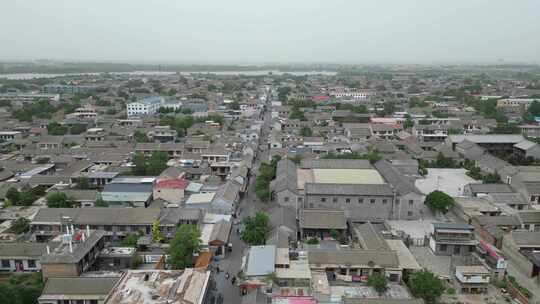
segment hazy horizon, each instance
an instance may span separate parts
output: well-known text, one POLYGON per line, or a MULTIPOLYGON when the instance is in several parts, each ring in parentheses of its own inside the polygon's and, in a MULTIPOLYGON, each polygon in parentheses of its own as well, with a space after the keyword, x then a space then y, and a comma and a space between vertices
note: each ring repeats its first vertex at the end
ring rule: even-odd
POLYGON ((287 1, 279 0, 267 3, 243 0, 219 1, 202 0, 194 3, 182 3, 163 0, 150 1, 112 1, 98 0, 90 2, 25 0, 1 2, 0 37, 3 45, 0 51, 0 61, 23 61, 46 59, 61 61, 184 64, 366 64, 437 64, 540 63, 540 1, 526 0, 515 2, 499 0, 492 1, 478 0, 435 1, 431 0, 403 1, 366 0, 362 1, 287 1))

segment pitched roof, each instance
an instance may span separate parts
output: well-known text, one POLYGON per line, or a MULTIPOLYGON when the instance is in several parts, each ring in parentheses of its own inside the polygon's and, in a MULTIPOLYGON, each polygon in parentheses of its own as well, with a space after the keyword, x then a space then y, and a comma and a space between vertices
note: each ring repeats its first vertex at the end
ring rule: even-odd
POLYGON ((41 208, 37 213, 32 221, 32 224, 45 223, 60 223, 62 215, 70 217, 75 224, 102 225, 116 225, 120 224, 127 225, 149 225, 159 218, 160 210, 158 209, 134 208, 41 208))
MULTIPOLYGON (((14 243, 3 243, 0 247, 0 257, 31 257, 38 258, 46 253, 46 249, 47 243, 34 243, 36 242, 29 243, 18 242, 14 243)), ((54 247, 52 242, 49 246, 54 247)))
POLYGON ((271 185, 274 192, 280 192, 286 190, 293 191, 291 192, 296 192, 297 188, 297 177, 296 164, 288 159, 282 159, 277 163, 276 172, 276 178, 272 181, 271 185))
POLYGON ((363 249, 370 250, 381 250, 385 251, 390 249, 384 238, 375 228, 371 222, 367 222, 360 225, 355 225, 353 229, 357 238, 363 249))
POLYGON ((512 193, 514 192, 512 188, 507 184, 480 184, 472 183, 474 184, 469 184, 469 187, 473 193, 512 193))
POLYGON ((363 265, 368 266, 370 265, 391 268, 397 268, 399 264, 398 258, 396 252, 392 251, 366 250, 360 250, 356 249, 348 250, 328 250, 319 249, 308 251, 308 258, 309 264, 322 265, 326 264, 339 265, 363 265))
POLYGON ((380 160, 374 164, 375 167, 379 172, 390 184, 396 188, 399 194, 404 195, 410 193, 414 193, 421 194, 414 184, 410 182, 408 178, 402 174, 390 163, 386 160, 380 160))
POLYGON ((347 229, 347 221, 344 210, 311 209, 300 209, 299 223, 300 227, 306 229, 347 229))

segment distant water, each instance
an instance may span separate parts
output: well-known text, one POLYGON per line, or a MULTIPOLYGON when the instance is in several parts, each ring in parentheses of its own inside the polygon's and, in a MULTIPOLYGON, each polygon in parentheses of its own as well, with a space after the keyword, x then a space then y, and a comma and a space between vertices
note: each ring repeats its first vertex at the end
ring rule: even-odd
MULTIPOLYGON (((337 74, 337 72, 331 71, 293 71, 289 72, 266 70, 258 70, 254 71, 199 71, 181 72, 179 73, 184 75, 195 74, 204 74, 227 75, 236 75, 257 76, 270 75, 268 74, 277 75, 290 74, 295 76, 312 75, 320 75, 333 76, 337 74)), ((25 80, 41 78, 50 78, 83 75, 98 75, 101 73, 70 73, 52 74, 30 73, 18 73, 14 74, 0 74, 0 78, 5 78, 13 80, 25 80)), ((176 74, 176 72, 162 71, 135 71, 133 72, 112 72, 109 74, 128 75, 134 75, 163 76, 176 74)))

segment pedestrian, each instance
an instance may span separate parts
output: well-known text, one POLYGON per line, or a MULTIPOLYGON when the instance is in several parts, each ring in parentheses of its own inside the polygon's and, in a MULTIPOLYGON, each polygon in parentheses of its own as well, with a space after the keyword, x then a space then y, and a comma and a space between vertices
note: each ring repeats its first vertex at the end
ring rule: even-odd
POLYGON ((216 266, 216 270, 218 274, 220 271, 220 270, 219 266, 216 266))
POLYGON ((228 281, 229 277, 229 273, 227 272, 225 276, 225 277, 228 281))
POLYGON ((231 281, 232 284, 235 284, 236 280, 236 277, 233 277, 231 281))

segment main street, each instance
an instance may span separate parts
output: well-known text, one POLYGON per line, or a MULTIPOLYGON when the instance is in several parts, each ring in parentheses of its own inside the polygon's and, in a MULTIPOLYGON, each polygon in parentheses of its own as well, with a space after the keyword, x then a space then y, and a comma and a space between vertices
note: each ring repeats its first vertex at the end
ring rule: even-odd
MULTIPOLYGON (((247 245, 241 240, 240 236, 237 232, 239 225, 237 224, 233 226, 230 238, 232 246, 232 250, 225 259, 221 260, 214 265, 220 268, 220 273, 214 272, 214 277, 216 284, 216 288, 223 298, 223 304, 240 304, 242 297, 238 287, 232 284, 231 280, 240 270, 242 266, 242 257, 244 256, 247 245), (230 276, 229 279, 224 278, 227 272, 230 276)), ((269 96, 267 101, 262 128, 259 138, 259 144, 255 156, 247 189, 237 208, 238 222, 246 217, 254 214, 258 211, 267 211, 269 207, 269 203, 264 203, 258 200, 255 193, 255 182, 261 163, 268 161, 268 147, 267 140, 270 133, 270 123, 271 113, 270 104, 271 96, 269 96)))

